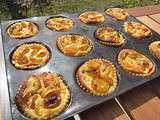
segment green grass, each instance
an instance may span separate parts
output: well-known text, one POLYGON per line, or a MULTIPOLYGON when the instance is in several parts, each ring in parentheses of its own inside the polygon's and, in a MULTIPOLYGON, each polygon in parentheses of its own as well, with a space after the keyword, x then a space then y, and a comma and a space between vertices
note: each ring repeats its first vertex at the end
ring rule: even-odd
POLYGON ((110 0, 112 1, 104 0, 53 0, 49 6, 44 6, 43 9, 39 9, 35 8, 30 9, 28 13, 28 17, 29 16, 35 15, 33 16, 40 15, 50 15, 57 14, 65 12, 72 13, 78 12, 84 10, 94 10, 102 8, 105 8, 107 6, 113 6, 118 5, 117 0, 110 0))
MULTIPOLYGON (((51 0, 51 3, 48 5, 41 5, 32 6, 28 11, 27 17, 37 16, 46 15, 50 15, 59 14, 65 12, 72 13, 79 12, 85 10, 89 10, 104 9, 107 7, 113 6, 124 7, 126 8, 131 7, 142 6, 151 5, 160 4, 160 0, 51 0), (142 1, 144 2, 139 2, 142 1)), ((0 19, 3 20, 9 19, 11 18, 10 14, 6 8, 4 0, 0 0, 1 5, 0 12, 0 19)))
POLYGON ((29 10, 28 15, 29 17, 33 16, 46 15, 50 15, 62 13, 64 12, 73 13, 85 10, 89 10, 104 9, 107 7, 115 6, 128 8, 129 7, 144 6, 148 5, 152 5, 160 3, 160 0, 144 0, 143 3, 138 2, 141 0, 123 0, 127 2, 122 2, 122 0, 57 0, 52 0, 51 4, 48 6, 43 6, 43 9, 41 9, 33 8, 29 10))

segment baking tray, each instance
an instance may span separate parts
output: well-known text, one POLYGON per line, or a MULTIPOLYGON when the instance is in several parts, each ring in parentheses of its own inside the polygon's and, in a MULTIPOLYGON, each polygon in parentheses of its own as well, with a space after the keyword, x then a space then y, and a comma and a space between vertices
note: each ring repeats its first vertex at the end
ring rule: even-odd
MULTIPOLYGON (((6 66, 8 85, 9 87, 10 101, 12 116, 13 119, 18 120, 28 119, 19 112, 16 106, 15 101, 15 96, 17 88, 21 85, 26 78, 34 73, 49 71, 58 73, 64 76, 64 79, 71 89, 72 94, 72 98, 71 103, 67 110, 57 117, 57 119, 64 119, 69 117, 75 114, 85 110, 91 107, 113 98, 131 89, 147 82, 156 78, 160 75, 160 62, 151 55, 148 49, 148 45, 152 42, 160 39, 160 35, 152 30, 152 36, 141 40, 138 40, 132 37, 125 33, 122 27, 124 21, 118 21, 110 17, 105 15, 104 11, 100 11, 105 17, 105 22, 101 24, 91 25, 87 25, 78 21, 78 17, 80 13, 72 14, 66 14, 68 13, 57 15, 58 16, 64 16, 70 18, 74 20, 75 24, 72 30, 68 32, 58 32, 48 29, 45 25, 46 20, 51 16, 34 17, 26 19, 21 19, 36 23, 39 27, 39 32, 35 37, 28 38, 21 40, 16 40, 8 36, 6 32, 7 27, 11 24, 20 20, 16 20, 6 21, 1 23, 2 31, 2 35, 4 50, 6 66), (88 60, 94 58, 105 58, 113 62, 117 69, 118 73, 118 77, 119 81, 118 86, 114 92, 106 96, 100 97, 92 96, 85 92, 77 85, 75 77, 75 73, 78 67, 83 63, 88 60), (41 42, 48 46, 52 53, 52 57, 48 63, 44 66, 40 68, 33 70, 19 70, 14 67, 10 62, 10 53, 19 45, 27 42, 41 42), (117 62, 117 54, 124 48, 129 48, 134 49, 144 54, 153 61, 156 65, 156 70, 154 74, 148 77, 142 78, 144 77, 137 77, 127 73, 121 69, 117 62), (60 52, 57 48, 56 43, 57 38, 62 35, 66 34, 70 34, 72 33, 85 35, 91 39, 93 43, 93 49, 91 53, 85 56, 81 57, 72 57, 66 56, 60 52), (125 36, 126 40, 125 44, 120 47, 107 47, 97 42, 96 38, 94 37, 94 33, 97 28, 103 26, 109 26, 115 28, 125 36)), ((127 21, 139 21, 131 15, 127 21)))

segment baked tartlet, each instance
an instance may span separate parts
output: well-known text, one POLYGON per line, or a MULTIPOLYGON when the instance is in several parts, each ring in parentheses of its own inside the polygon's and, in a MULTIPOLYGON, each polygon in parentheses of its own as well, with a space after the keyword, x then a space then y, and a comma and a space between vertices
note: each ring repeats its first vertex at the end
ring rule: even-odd
POLYGON ((76 76, 77 82, 80 87, 81 88, 85 91, 93 95, 98 96, 103 96, 113 92, 117 86, 118 82, 117 78, 117 74, 115 66, 109 61, 105 59, 93 59, 86 62, 80 66, 76 74, 76 76))
POLYGON ((118 20, 126 20, 129 16, 128 12, 124 9, 120 8, 108 8, 105 12, 106 14, 118 20))
POLYGON ((11 55, 11 63, 18 69, 34 69, 42 66, 46 64, 49 60, 51 56, 50 49, 49 51, 48 47, 41 43, 32 42, 30 43, 25 43, 17 47, 13 51, 11 55))
POLYGON ((21 22, 17 22, 10 25, 7 29, 7 34, 11 37, 17 39, 27 38, 30 37, 35 36, 38 32, 38 30, 39 32, 38 27, 35 23, 27 21, 19 21, 21 22))
POLYGON ((149 46, 149 50, 154 56, 160 60, 160 41, 156 41, 152 42, 149 46))
POLYGON ((102 28, 98 28, 95 32, 95 37, 97 38, 99 42, 105 45, 112 46, 121 46, 125 41, 125 40, 123 36, 123 35, 113 28, 109 27, 100 27, 102 28))
POLYGON ((92 44, 91 40, 85 36, 76 34, 68 34, 70 35, 66 35, 60 36, 57 40, 57 46, 62 53, 69 56, 82 56, 86 55, 90 53, 93 47, 92 44))
POLYGON ((80 14, 79 18, 81 22, 88 24, 101 23, 103 23, 105 19, 103 15, 101 13, 94 11, 88 11, 86 12, 85 12, 81 14, 80 14))
POLYGON ((61 16, 57 16, 59 17, 53 17, 49 19, 46 21, 46 25, 49 29, 59 31, 68 31, 72 29, 74 25, 74 23, 72 19, 61 16))
POLYGON ((155 64, 148 58, 144 55, 143 54, 131 49, 124 49, 121 51, 120 52, 118 56, 118 62, 123 69, 128 72, 134 75, 139 76, 149 76, 155 72, 155 64))
POLYGON ((150 29, 141 23, 131 21, 129 22, 125 22, 124 25, 124 31, 131 35, 132 37, 139 38, 145 38, 151 36, 152 34, 150 29))
POLYGON ((26 116, 29 118, 34 119, 39 119, 37 120, 44 119, 49 119, 53 118, 57 116, 65 110, 68 106, 70 102, 71 96, 69 87, 66 84, 61 76, 57 74, 48 72, 44 72, 42 73, 34 74, 29 77, 19 88, 17 91, 16 96, 15 98, 18 109, 26 116))

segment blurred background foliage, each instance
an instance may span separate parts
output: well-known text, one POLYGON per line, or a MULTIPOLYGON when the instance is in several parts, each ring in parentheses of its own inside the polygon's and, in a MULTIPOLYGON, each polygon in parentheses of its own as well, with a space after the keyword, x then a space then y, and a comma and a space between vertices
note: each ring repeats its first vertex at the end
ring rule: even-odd
POLYGON ((87 9, 88 10, 104 9, 107 7, 120 7, 127 8, 139 6, 153 5, 160 4, 160 0, 0 0, 0 20, 18 19, 23 18, 35 16, 49 15, 60 14, 58 13, 68 12, 70 13, 79 12, 87 9))

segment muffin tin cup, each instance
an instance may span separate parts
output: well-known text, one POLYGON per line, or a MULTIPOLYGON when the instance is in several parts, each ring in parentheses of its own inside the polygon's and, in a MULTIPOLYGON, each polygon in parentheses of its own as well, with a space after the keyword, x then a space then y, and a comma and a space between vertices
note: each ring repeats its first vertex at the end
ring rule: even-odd
MULTIPOLYGON (((87 52, 80 55, 72 55, 65 53, 63 47, 61 47, 58 43, 58 38, 56 41, 57 49, 63 54, 67 56, 74 57, 80 57, 85 56, 91 53, 93 49, 93 47, 94 47, 92 42, 91 39, 90 39, 86 36, 79 34, 69 33, 71 34, 65 34, 68 35, 79 35, 84 37, 88 40, 86 41, 89 41, 90 45, 90 47, 87 51, 87 52)), ((64 34, 63 36, 65 36, 64 34)), ((61 35, 60 37, 62 37, 61 35)))
POLYGON ((154 54, 156 53, 150 50, 150 53, 156 58, 154 59, 160 60, 160 56, 159 56, 156 54, 154 54))
POLYGON ((115 65, 113 65, 111 61, 110 61, 106 59, 98 58, 96 59, 92 59, 87 61, 80 66, 79 67, 76 74, 76 81, 80 88, 90 94, 94 96, 106 96, 110 94, 115 91, 118 85, 119 81, 118 82, 119 79, 117 73, 118 73, 116 69, 115 65), (101 94, 103 93, 95 93, 95 92, 90 90, 82 85, 82 84, 79 79, 78 71, 82 65, 90 61, 92 61, 93 60, 102 61, 106 62, 111 65, 112 65, 113 69, 114 67, 114 72, 116 73, 114 77, 115 80, 116 78, 116 85, 112 87, 114 87, 115 88, 111 91, 109 91, 106 93, 101 94))
MULTIPOLYGON (((148 47, 148 48, 150 52, 155 58, 155 59, 160 60, 160 54, 159 56, 158 51, 157 53, 152 49, 155 49, 151 47, 151 44, 154 44, 152 43, 150 43, 148 47)), ((154 42, 159 42, 159 40, 158 40, 154 42)))
MULTIPOLYGON (((24 112, 21 108, 17 100, 17 98, 21 91, 24 89, 23 86, 25 83, 26 81, 27 83, 27 79, 25 80, 24 80, 22 84, 18 87, 17 92, 15 98, 15 103, 17 107, 17 108, 21 114, 22 117, 26 119, 35 119, 29 116, 25 113, 24 112)), ((67 111, 67 110, 72 103, 72 96, 73 98, 71 91, 71 90, 65 81, 64 77, 60 74, 56 73, 55 74, 59 77, 60 77, 62 81, 66 86, 69 91, 70 96, 69 97, 68 103, 66 105, 64 110, 63 110, 57 115, 53 117, 48 118, 51 119, 56 119, 58 115, 59 116, 61 114, 63 114, 63 112, 67 111)), ((29 75, 28 79, 30 77, 29 75)))
MULTIPOLYGON (((104 11, 106 15, 110 16, 111 17, 115 20, 120 21, 124 21, 128 19, 129 18, 129 14, 127 15, 125 19, 117 19, 115 16, 108 13, 107 14, 107 9, 104 10, 104 11)), ((110 8, 114 8, 116 7, 112 7, 110 8)))
MULTIPOLYGON (((115 29, 121 36, 122 34, 122 36, 124 40, 124 42, 120 43, 114 43, 107 41, 106 42, 103 40, 99 39, 96 35, 97 28, 96 31, 94 33, 95 38, 96 38, 99 43, 105 45, 105 46, 114 47, 118 47, 123 46, 126 42, 127 39, 126 38, 123 34, 122 32, 118 31, 115 29)), ((100 28, 101 28, 101 27, 100 26, 100 28)), ((98 27, 98 29, 99 29, 99 28, 98 27)))
POLYGON ((152 33, 151 33, 147 36, 138 37, 132 36, 129 32, 128 35, 132 37, 136 40, 138 41, 139 40, 144 40, 150 38, 152 35, 152 33))
POLYGON ((44 44, 41 42, 27 42, 22 44, 21 44, 16 47, 15 46, 15 50, 14 48, 13 50, 10 54, 10 62, 16 69, 23 70, 34 70, 42 67, 46 65, 49 61, 51 57, 53 57, 52 53, 49 47, 44 44), (28 44, 35 44, 33 43, 38 44, 39 44, 43 46, 47 49, 49 53, 49 57, 46 63, 43 64, 33 68, 20 68, 14 65, 12 61, 12 57, 14 53, 17 49, 18 48, 23 45, 28 44))
MULTIPOLYGON (((53 16, 48 16, 36 17, 19 20, 14 20, 3 22, 1 23, 2 33, 2 40, 4 49, 7 77, 8 86, 10 98, 11 111, 13 119, 26 119, 19 111, 16 106, 15 102, 15 98, 17 89, 22 81, 26 79, 26 76, 29 76, 35 73, 48 71, 58 73, 64 76, 65 81, 71 90, 72 96, 72 102, 70 106, 63 113, 59 115, 56 119, 64 119, 98 104, 111 99, 131 89, 147 82, 155 79, 160 76, 160 62, 153 57, 150 53, 148 49, 148 45, 152 42, 160 39, 160 35, 155 32, 151 30, 153 34, 149 38, 145 38, 142 40, 138 40, 132 37, 123 30, 123 25, 125 21, 118 21, 111 17, 106 15, 103 10, 97 10, 104 15, 105 19, 103 23, 91 25, 82 23, 79 19, 79 13, 73 14, 69 14, 65 13, 57 16, 64 16, 73 20, 75 24, 71 30, 67 32, 61 32, 53 31, 47 28, 45 24, 46 20, 53 16), (118 79, 118 83, 117 87, 114 92, 105 96, 93 96, 84 91, 77 85, 76 76, 76 71, 81 64, 91 59, 95 59, 97 58, 107 59, 112 62, 115 66, 119 74, 118 79), (10 59, 10 55, 13 49, 22 44, 28 42, 40 42, 44 44, 50 48, 52 55, 48 63, 42 67, 32 70, 21 70, 17 69, 11 64, 10 59), (153 60, 156 65, 156 69, 155 73, 147 77, 140 77, 132 75, 125 71, 119 66, 117 57, 119 52, 124 48, 135 49, 153 60), (63 35, 69 34, 71 33, 80 34, 88 37, 92 42, 94 47, 90 53, 84 56, 78 57, 73 57, 67 56, 61 53, 57 48, 56 42, 57 38, 63 35), (116 28, 116 30, 123 34, 126 40, 125 44, 121 46, 117 47, 112 47, 101 45, 94 36, 94 33, 96 29, 103 26, 107 26, 111 27, 116 28), (15 22, 24 20, 33 22, 37 24, 39 28, 39 33, 32 37, 19 40, 19 39, 15 40, 14 38, 9 37, 6 31, 7 27, 15 22)), ((127 21, 139 21, 130 15, 127 21)))
MULTIPOLYGON (((152 36, 152 32, 151 30, 150 34, 141 36, 140 37, 134 36, 129 32, 126 31, 124 30, 127 34, 128 32, 128 35, 129 35, 133 38, 137 40, 144 40, 152 36)), ((149 30, 151 29, 145 25, 149 30)), ((124 26, 123 24, 123 28, 126 28, 124 26)), ((144 25, 143 22, 142 24, 144 25)))
MULTIPOLYGON (((118 56, 117 60, 118 58, 118 63, 121 68, 125 71, 132 75, 139 77, 145 77, 143 78, 148 77, 150 76, 156 72, 156 65, 153 60, 149 58, 146 56, 145 57, 147 58, 152 62, 153 66, 153 68, 151 72, 147 74, 140 74, 132 72, 124 68, 121 64, 120 58, 118 56)), ((137 51, 136 51, 136 52, 140 53, 137 51)), ((141 52, 140 54, 142 54, 141 52)), ((143 53, 143 55, 144 55, 144 54, 143 53)))
POLYGON ((91 22, 85 22, 87 23, 83 22, 80 18, 80 15, 87 12, 95 12, 96 10, 95 11, 93 10, 89 11, 91 10, 86 10, 78 14, 78 17, 77 17, 79 21, 83 24, 90 25, 99 25, 105 22, 105 15, 104 15, 100 12, 96 11, 102 15, 103 18, 104 16, 104 20, 99 22, 95 22, 89 21, 91 22))
POLYGON ((58 15, 56 16, 52 16, 48 18, 45 22, 46 27, 51 30, 53 31, 62 32, 67 32, 71 30, 74 26, 75 24, 73 20, 72 19, 62 15, 58 15), (53 18, 65 18, 69 19, 73 21, 73 25, 70 29, 66 30, 57 30, 53 28, 49 28, 47 25, 47 21, 50 19, 52 19, 53 18))
POLYGON ((28 38, 30 38, 37 35, 39 32, 39 27, 37 23, 35 22, 34 22, 27 20, 17 20, 17 21, 11 24, 6 28, 6 32, 8 36, 9 36, 13 39, 18 40, 22 40, 28 38), (35 34, 25 37, 16 37, 18 38, 14 37, 11 37, 7 32, 7 31, 9 28, 9 26, 10 28, 13 24, 18 23, 23 21, 30 22, 34 24, 37 28, 37 32, 35 34))

